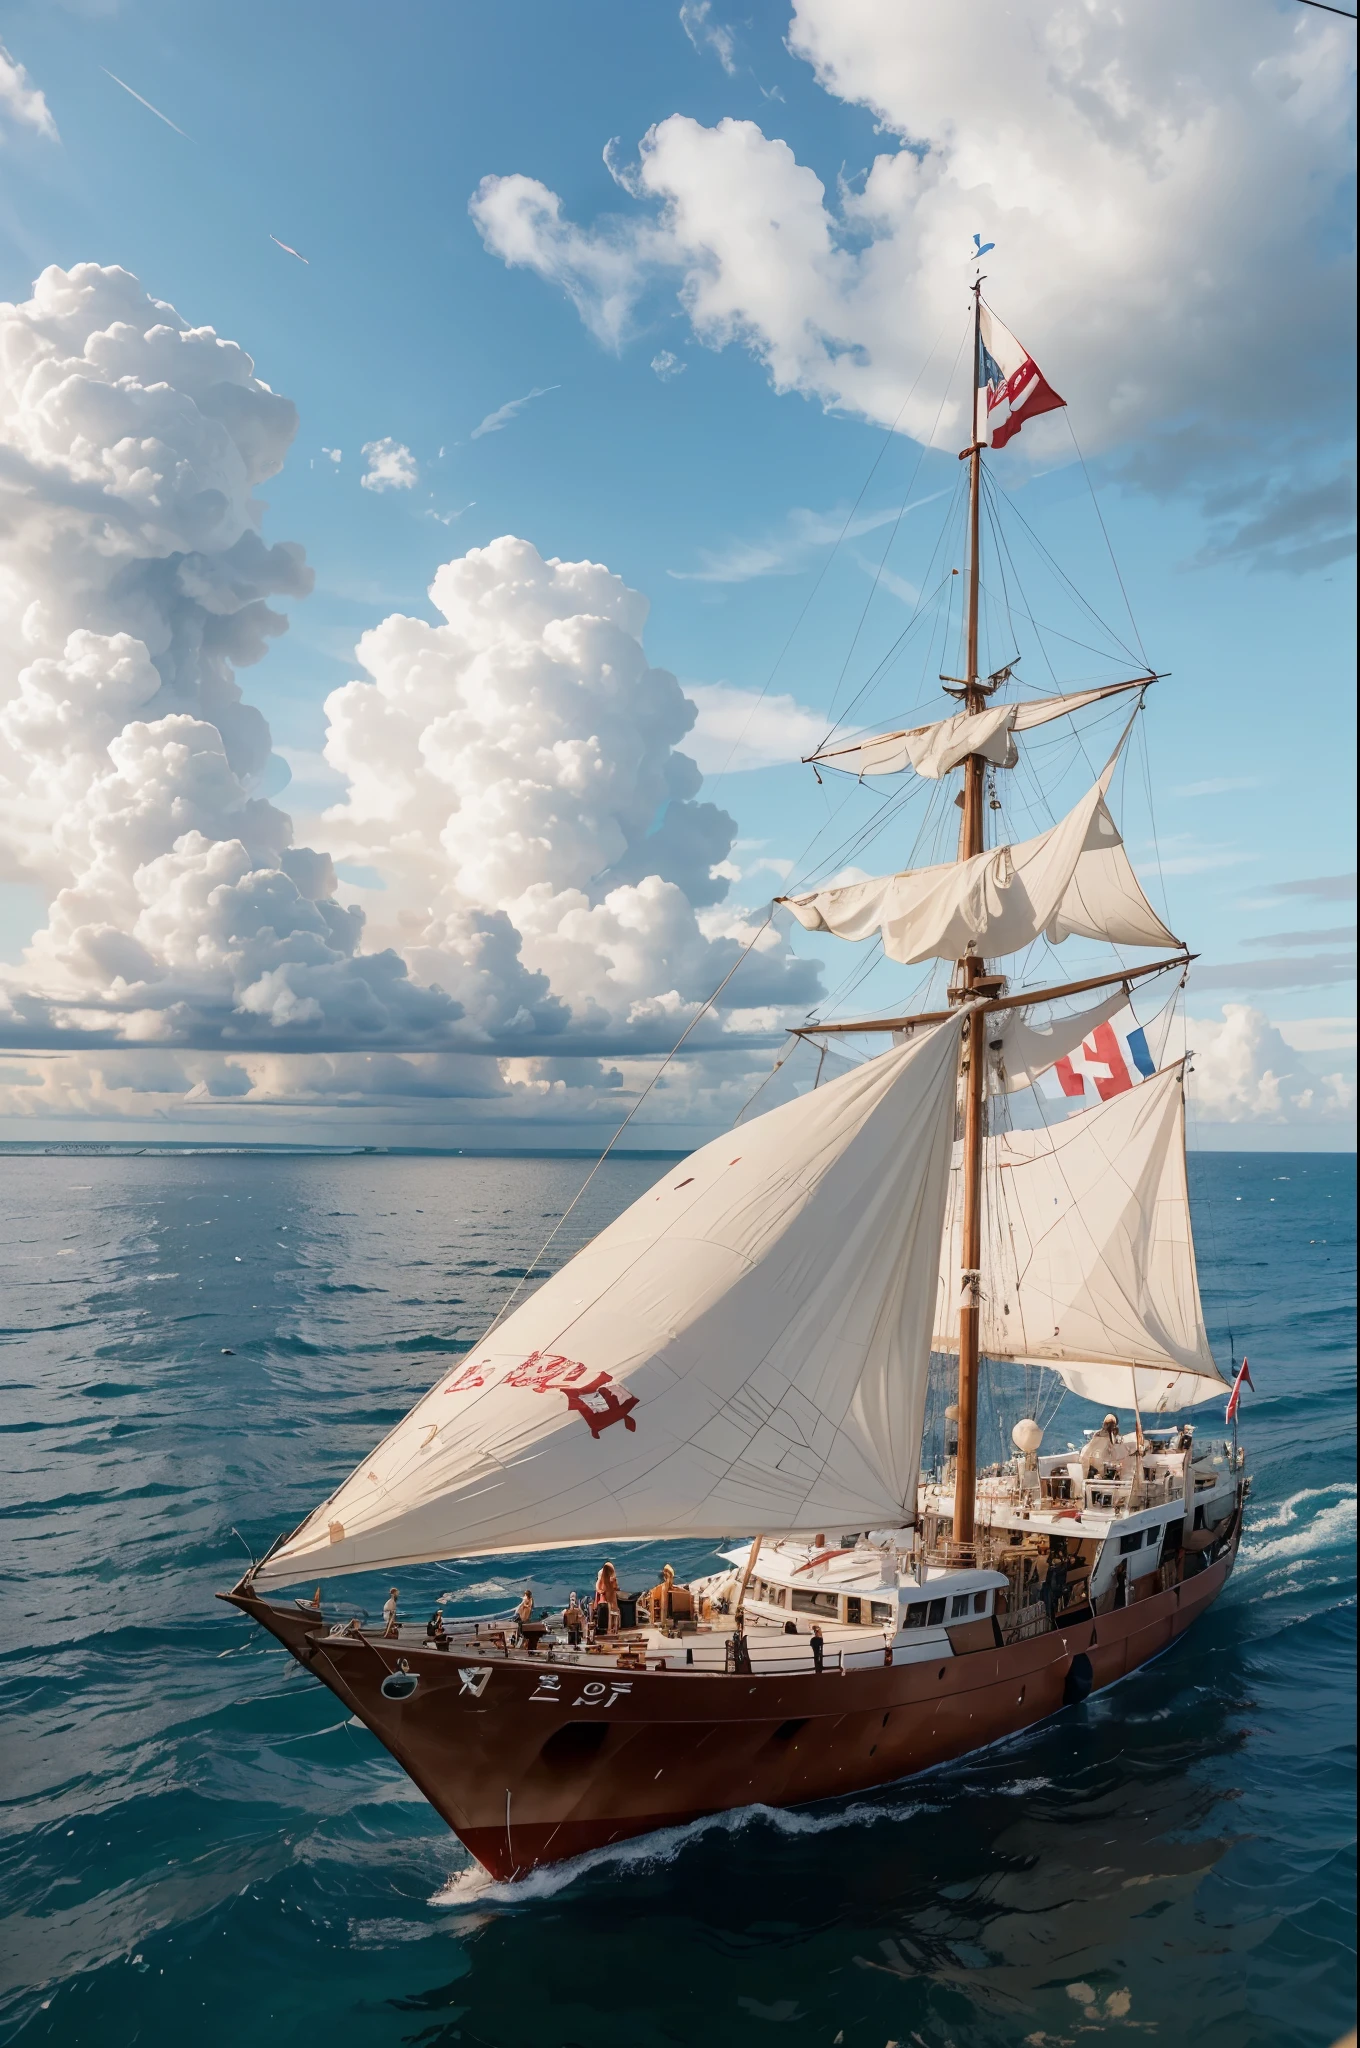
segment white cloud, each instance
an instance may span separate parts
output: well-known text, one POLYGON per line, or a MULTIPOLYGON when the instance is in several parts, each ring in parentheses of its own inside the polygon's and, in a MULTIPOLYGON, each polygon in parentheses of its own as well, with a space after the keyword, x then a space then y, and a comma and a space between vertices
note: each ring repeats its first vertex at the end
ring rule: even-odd
POLYGON ((33 85, 24 67, 0 43, 0 113, 21 126, 30 128, 51 141, 59 140, 58 130, 42 91, 33 85))
MULTIPOLYGON (((1350 173, 1351 56, 1345 24, 1255 0, 1207 18, 1170 0, 1114 11, 1071 0, 1025 0, 1002 13, 978 0, 930 13, 885 0, 797 0, 789 44, 831 94, 866 107, 899 142, 832 199, 787 143, 740 119, 704 125, 677 112, 648 131, 628 183, 647 211, 577 226, 548 187, 523 175, 484 178, 470 209, 490 251, 561 286, 602 341, 617 348, 636 327, 640 300, 657 285, 676 292, 698 340, 716 348, 740 343, 764 364, 774 387, 928 437, 962 317, 971 235, 981 226, 998 247, 989 262, 993 298, 1070 402, 1087 450, 1140 441, 1140 482, 1178 488, 1190 474, 1222 492, 1233 474, 1314 430, 1329 438, 1349 398, 1342 336, 1350 324, 1351 262, 1341 253, 1342 192, 1350 173), (942 330, 951 338, 930 374, 907 393, 942 330)), ((1068 439, 1059 417, 1027 429, 1018 457, 1049 461, 1068 439)), ((939 438, 956 446, 961 417, 947 405, 939 438)), ((1260 507, 1219 498, 1229 525, 1260 507)), ((1251 541, 1262 552, 1284 544, 1284 528, 1251 541)))
POLYGON ((708 52, 715 56, 723 69, 729 76, 735 76, 738 69, 735 59, 735 38, 732 29, 713 19, 712 0, 683 0, 679 13, 680 23, 693 48, 700 54, 708 52))
POLYGON ((674 580, 737 584, 766 576, 798 574, 824 548, 854 540, 909 516, 949 493, 939 490, 917 499, 903 508, 889 507, 853 514, 840 507, 822 513, 803 507, 792 507, 782 527, 751 540, 733 539, 720 548, 701 548, 699 569, 667 571, 674 580))
POLYGON ((312 580, 299 546, 263 542, 257 485, 279 470, 296 428, 295 408, 260 381, 243 350, 149 297, 127 272, 86 264, 44 272, 27 304, 0 306, 0 522, 7 567, 0 585, 0 872, 40 884, 50 897, 49 915, 26 951, 23 984, 0 996, 11 1043, 41 1044, 74 1024, 131 1039, 251 1040, 297 1034, 371 1042, 447 1031, 459 1016, 449 997, 416 986, 396 953, 359 955, 362 919, 336 903, 329 856, 293 846, 290 820, 256 792, 272 751, 266 720, 242 699, 234 671, 258 659, 287 622, 265 600, 307 594, 312 580))
POLYGON ((360 480, 363 488, 376 492, 413 488, 419 479, 418 465, 409 448, 388 436, 363 445, 362 451, 367 463, 366 471, 360 480))
POLYGON ((685 692, 698 708, 698 718, 686 744, 705 776, 800 761, 825 739, 828 725, 824 715, 798 704, 791 696, 765 694, 725 684, 690 684, 685 692))
POLYGON ((343 457, 341 449, 334 449, 327 447, 323 447, 322 452, 333 464, 338 465, 342 462, 343 457))
POLYGON ((1246 1005, 1225 1004, 1221 1021, 1195 1017, 1187 1021, 1186 1034, 1195 1056, 1188 1097, 1192 1115, 1200 1123, 1345 1124, 1354 1121, 1356 1097, 1353 1075, 1341 1070, 1325 1074, 1315 1072, 1262 1012, 1246 1005))
POLYGON ((663 349, 651 358, 650 368, 664 382, 684 373, 687 367, 686 363, 669 350, 663 349))
MULTIPOLYGON (((317 801, 332 796, 325 852, 293 845, 291 820, 260 794, 272 757, 269 728, 235 680, 287 623, 265 600, 306 594, 312 581, 299 547, 264 543, 257 485, 280 468, 297 420, 236 345, 188 324, 121 270, 46 271, 26 305, 0 307, 0 519, 7 571, 0 581, 0 875, 39 886, 50 908, 0 998, 0 1043, 76 1050, 10 1087, 8 1106, 25 1114, 130 1117, 175 1106, 198 1118, 301 1106, 352 1108, 445 1101, 527 1118, 611 1118, 619 1077, 593 1057, 666 1048, 752 941, 755 946, 696 1047, 766 1029, 817 998, 818 969, 724 901, 734 821, 698 796, 701 770, 681 748, 697 708, 641 647, 647 602, 599 564, 547 561, 512 537, 444 564, 430 591, 442 624, 389 616, 359 646, 367 674, 330 697, 325 759, 280 749, 317 801), (375 936, 335 886, 338 860, 386 924, 375 936)), ((744 1068, 708 1072, 700 1058, 686 1063, 657 1104, 662 1115, 734 1113, 744 1068)))
POLYGON ((473 429, 470 438, 475 439, 500 431, 533 401, 561 388, 559 384, 547 387, 535 387, 523 396, 507 402, 483 418, 477 427, 473 429))
MULTIPOLYGON (((649 666, 641 644, 647 602, 599 564, 544 561, 529 543, 506 537, 444 565, 430 588, 442 625, 394 615, 363 637, 358 652, 371 680, 352 681, 328 699, 327 759, 349 780, 349 797, 326 814, 333 851, 381 869, 404 933, 403 952, 417 975, 446 989, 491 1032, 590 1032, 610 1044, 665 1036, 666 1019, 706 999, 751 934, 741 918, 722 911, 717 931, 702 930, 695 912, 722 904, 735 823, 714 805, 696 801, 701 770, 682 748, 697 712, 672 675, 649 666)), ((733 985, 733 1003, 804 1001, 809 974, 771 929, 733 985)))
POLYGON ((1216 777, 1173 787, 1170 792, 1172 796, 1182 798, 1200 798, 1261 787, 1261 777, 1216 777))
POLYGON ((1355 1017, 1328 1016, 1308 1019, 1294 1019, 1282 1021, 1278 1028, 1285 1043, 1295 1051, 1309 1053, 1328 1053, 1355 1049, 1357 1042, 1357 1021, 1355 1017))

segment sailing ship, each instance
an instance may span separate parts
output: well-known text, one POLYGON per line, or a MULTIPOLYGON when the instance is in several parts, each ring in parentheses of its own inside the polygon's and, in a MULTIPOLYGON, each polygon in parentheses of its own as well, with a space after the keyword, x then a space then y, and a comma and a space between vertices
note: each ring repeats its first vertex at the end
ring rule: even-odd
POLYGON ((1009 1129, 1007 1096, 1090 1049, 1147 976, 1184 973, 1191 956, 1144 895, 1108 803, 1112 775, 1153 673, 1044 698, 1006 698, 1012 670, 979 671, 982 454, 1061 401, 982 298, 973 287, 974 386, 962 666, 948 717, 822 749, 813 763, 859 776, 960 777, 957 859, 783 898, 806 929, 880 944, 894 962, 953 962, 946 1004, 938 1010, 804 1027, 825 1046, 835 1034, 886 1032, 889 1048, 692 1153, 496 1324, 331 1495, 223 1596, 268 1630, 378 1737, 480 1863, 500 1880, 732 1807, 808 1805, 895 1781, 1029 1728, 1120 1679, 1174 1642, 1214 1600, 1234 1566, 1249 1483, 1237 1438, 1209 1440, 1185 1416, 1229 1391, 1205 1335, 1190 1222, 1185 1147, 1185 1061, 1153 1062, 1049 1129, 1009 1129), (367 1620, 286 1588, 351 1573, 644 1538, 726 1542, 721 1568, 684 1588, 666 1579, 641 1606, 606 1599, 589 1630, 485 1620, 429 1629, 367 1620), (1115 698, 1133 713, 1109 762, 1070 812, 1026 841, 987 846, 996 775, 1018 761, 1018 736, 1115 698), (1013 1454, 978 1471, 980 1367, 1013 1361, 1110 1410, 1082 1444, 1047 1450, 1033 1414, 1013 1428, 1013 1454), (1047 986, 1012 990, 996 962, 1074 936, 1159 957, 1047 986), (945 1456, 921 1471, 931 1357, 958 1358, 945 1456))

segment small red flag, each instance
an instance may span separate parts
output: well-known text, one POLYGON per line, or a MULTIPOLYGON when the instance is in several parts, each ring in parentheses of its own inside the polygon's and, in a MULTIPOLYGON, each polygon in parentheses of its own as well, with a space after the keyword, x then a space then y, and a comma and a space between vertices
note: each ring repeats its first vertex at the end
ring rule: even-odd
POLYGON ((1254 1383, 1249 1372, 1247 1359, 1245 1355, 1235 1378, 1226 1411, 1225 1420, 1230 1421, 1235 1417, 1239 1404, 1241 1391, 1244 1383, 1254 1391, 1254 1383))

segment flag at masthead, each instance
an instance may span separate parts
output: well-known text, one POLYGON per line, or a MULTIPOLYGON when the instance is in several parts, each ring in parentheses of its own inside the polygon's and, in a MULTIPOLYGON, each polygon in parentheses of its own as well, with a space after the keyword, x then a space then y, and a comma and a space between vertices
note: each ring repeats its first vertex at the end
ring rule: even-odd
POLYGON ((1032 418, 1065 406, 1066 401, 1053 390, 1025 348, 994 315, 979 296, 975 434, 976 442, 999 450, 1032 418))

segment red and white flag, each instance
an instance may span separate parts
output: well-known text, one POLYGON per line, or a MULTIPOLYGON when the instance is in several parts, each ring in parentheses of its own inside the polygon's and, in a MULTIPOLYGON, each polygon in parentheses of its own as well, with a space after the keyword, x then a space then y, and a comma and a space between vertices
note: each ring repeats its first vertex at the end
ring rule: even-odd
POLYGON ((1226 1410, 1225 1421, 1232 1421, 1238 1409, 1243 1383, 1254 1390, 1254 1385, 1249 1372, 1247 1359, 1245 1355, 1235 1378, 1226 1410))
POLYGON ((1002 448, 1029 419, 1064 406, 1066 402, 1051 388, 1026 350, 982 303, 980 317, 975 424, 975 439, 980 445, 1002 448))

